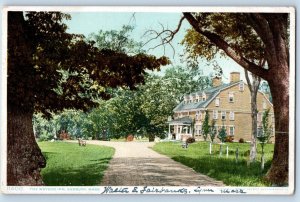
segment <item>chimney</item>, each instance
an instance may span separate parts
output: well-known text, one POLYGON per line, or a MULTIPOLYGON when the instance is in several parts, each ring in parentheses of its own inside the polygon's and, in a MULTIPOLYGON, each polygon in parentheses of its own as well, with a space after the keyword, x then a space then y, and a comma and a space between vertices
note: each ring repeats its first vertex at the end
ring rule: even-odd
POLYGON ((222 79, 218 77, 214 77, 212 80, 212 86, 215 87, 220 86, 222 82, 222 79))
POLYGON ((237 82, 241 81, 240 80, 240 72, 231 72, 230 75, 230 83, 237 82))

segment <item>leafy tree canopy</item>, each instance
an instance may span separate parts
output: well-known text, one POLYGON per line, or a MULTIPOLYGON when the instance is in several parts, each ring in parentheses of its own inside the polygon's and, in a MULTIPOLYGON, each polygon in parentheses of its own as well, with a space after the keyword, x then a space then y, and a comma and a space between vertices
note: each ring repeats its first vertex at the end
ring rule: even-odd
MULTIPOLYGON (((247 14, 235 13, 193 13, 193 15, 199 24, 203 31, 215 36, 220 37, 226 41, 230 47, 234 49, 244 57, 251 61, 259 61, 263 59, 265 54, 264 49, 264 45, 261 40, 257 35, 250 24, 247 14)), ((197 62, 197 59, 200 57, 209 60, 213 59, 219 52, 222 57, 226 55, 224 51, 218 46, 212 44, 210 40, 196 30, 191 28, 187 30, 185 37, 181 43, 184 45, 187 53, 186 56, 189 61, 197 62)))
POLYGON ((94 42, 87 40, 82 35, 71 34, 66 32, 67 27, 63 22, 64 19, 70 19, 69 15, 58 12, 29 12, 25 14, 25 19, 22 12, 9 12, 8 43, 8 100, 9 106, 22 107, 24 110, 40 112, 50 117, 51 112, 60 111, 66 108, 75 108, 85 110, 92 106, 96 106, 94 100, 99 97, 106 99, 110 97, 106 88, 114 88, 120 86, 127 86, 131 89, 135 88, 137 84, 144 82, 145 69, 152 70, 159 68, 162 65, 169 64, 169 60, 165 57, 158 58, 141 52, 130 55, 123 51, 119 51, 95 47, 94 42))

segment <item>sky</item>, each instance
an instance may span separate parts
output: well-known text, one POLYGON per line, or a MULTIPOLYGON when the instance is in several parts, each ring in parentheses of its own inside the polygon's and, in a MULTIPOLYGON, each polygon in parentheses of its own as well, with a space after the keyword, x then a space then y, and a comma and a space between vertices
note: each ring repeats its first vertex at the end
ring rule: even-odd
MULTIPOLYGON (((85 35, 87 37, 92 33, 96 33, 100 30, 106 31, 111 30, 120 30, 123 25, 131 25, 135 27, 132 33, 132 38, 138 41, 145 42, 149 40, 149 37, 143 36, 147 30, 152 30, 161 31, 163 25, 165 29, 175 30, 177 27, 182 14, 181 13, 159 12, 152 13, 148 12, 138 12, 134 13, 130 12, 72 12, 71 15, 72 19, 65 22, 68 26, 68 32, 85 35)), ((180 60, 180 55, 184 52, 184 47, 180 43, 184 37, 186 30, 191 27, 185 19, 179 31, 172 40, 172 44, 175 49, 175 55, 173 49, 169 46, 165 46, 165 53, 162 46, 152 49, 150 49, 161 43, 159 40, 154 40, 144 46, 144 49, 150 54, 160 57, 164 55, 169 58, 174 66, 178 65, 187 66, 185 63, 180 60)), ((243 68, 242 68, 231 59, 218 56, 214 59, 223 70, 224 74, 223 79, 224 82, 228 82, 230 72, 235 71, 239 71, 241 74, 241 78, 245 81, 243 68)), ((199 67, 203 69, 204 75, 208 75, 212 72, 213 64, 201 59, 199 67)), ((167 67, 163 67, 158 74, 163 74, 167 67)))

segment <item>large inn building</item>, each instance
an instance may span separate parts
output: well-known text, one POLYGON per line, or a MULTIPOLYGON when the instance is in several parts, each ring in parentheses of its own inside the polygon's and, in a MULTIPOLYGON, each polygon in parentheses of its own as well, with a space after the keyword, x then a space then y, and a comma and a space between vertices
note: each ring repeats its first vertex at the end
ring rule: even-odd
MULTIPOLYGON (((201 91, 185 95, 183 101, 173 110, 174 112, 173 120, 169 120, 169 139, 183 140, 183 137, 192 136, 193 129, 195 138, 202 139, 202 126, 204 119, 206 110, 208 111, 210 119, 209 122, 210 125, 213 118, 216 122, 215 125, 218 132, 223 125, 226 129, 227 134, 233 137, 235 142, 242 138, 246 141, 250 141, 252 132, 251 105, 251 100, 250 91, 246 83, 240 80, 240 72, 232 72, 230 75, 230 83, 223 84, 221 78, 213 78, 212 87, 201 91), (194 128, 191 127, 194 118, 195 121, 194 128)), ((261 127, 263 112, 265 110, 270 109, 270 115, 269 119, 272 124, 273 129, 274 127, 274 117, 273 106, 266 95, 259 91, 257 96, 258 118, 258 127, 261 127)))

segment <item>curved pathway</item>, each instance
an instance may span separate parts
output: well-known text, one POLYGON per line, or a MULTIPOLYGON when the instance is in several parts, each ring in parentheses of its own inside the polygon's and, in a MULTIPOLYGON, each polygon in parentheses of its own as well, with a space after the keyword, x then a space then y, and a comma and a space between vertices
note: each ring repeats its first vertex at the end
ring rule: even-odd
POLYGON ((112 186, 157 186, 225 186, 221 181, 217 181, 205 175, 197 173, 192 169, 182 164, 177 162, 166 156, 159 154, 150 148, 156 143, 142 142, 119 142, 97 141, 87 141, 87 144, 93 144, 114 147, 116 151, 111 161, 107 170, 105 171, 101 186, 111 185, 112 186))

